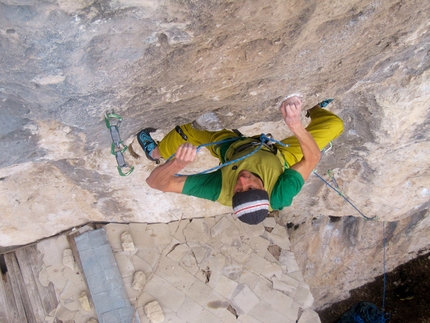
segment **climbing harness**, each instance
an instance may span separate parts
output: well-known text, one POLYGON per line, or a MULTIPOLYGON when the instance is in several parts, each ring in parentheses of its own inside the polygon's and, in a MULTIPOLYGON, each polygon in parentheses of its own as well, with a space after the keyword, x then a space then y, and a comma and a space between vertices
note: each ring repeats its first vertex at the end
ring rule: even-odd
POLYGON ((273 144, 275 143, 279 143, 284 146, 287 146, 281 142, 277 141, 273 141, 273 139, 272 134, 268 133, 269 134, 261 134, 259 138, 254 137, 250 137, 255 140, 244 144, 240 146, 235 149, 232 155, 236 155, 236 154, 246 150, 251 147, 255 147, 260 145, 261 143, 271 152, 275 155, 276 155, 277 151, 277 147, 273 144), (264 138, 260 137, 264 136, 264 138))
POLYGON ((119 128, 122 121, 122 117, 117 114, 113 112, 109 113, 105 112, 105 122, 108 129, 109 129, 112 140, 111 150, 111 154, 115 156, 118 164, 117 168, 120 176, 125 176, 129 175, 133 172, 134 168, 133 166, 129 166, 125 161, 123 154, 128 148, 123 142, 120 137, 119 128))
MULTIPOLYGON (((262 134, 250 145, 246 144, 246 148, 240 149, 242 146, 238 148, 240 152, 249 147, 254 146, 257 147, 247 154, 241 157, 228 161, 224 162, 219 165, 203 171, 195 174, 205 174, 213 172, 219 169, 232 164, 243 160, 251 156, 264 147, 267 147, 272 153, 276 148, 274 145, 275 143, 287 148, 288 145, 274 139, 271 134, 262 134)), ((205 143, 207 144, 202 144, 197 147, 197 152, 203 147, 215 145, 221 145, 228 142, 233 142, 239 140, 243 140, 243 137, 234 137, 215 142, 205 143)), ((168 158, 167 161, 171 160, 175 155, 174 154, 168 158)), ((185 176, 185 174, 177 174, 174 176, 185 176)), ((238 153, 237 149, 235 152, 238 153)))

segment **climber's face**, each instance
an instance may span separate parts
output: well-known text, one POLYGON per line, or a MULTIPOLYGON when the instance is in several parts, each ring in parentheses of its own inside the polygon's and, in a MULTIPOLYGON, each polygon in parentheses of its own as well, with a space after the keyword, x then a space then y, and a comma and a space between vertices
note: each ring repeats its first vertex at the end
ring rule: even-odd
POLYGON ((264 186, 262 180, 258 177, 252 173, 246 170, 243 170, 239 172, 236 183, 234 187, 234 194, 241 192, 248 191, 254 189, 263 189, 264 191, 264 186))

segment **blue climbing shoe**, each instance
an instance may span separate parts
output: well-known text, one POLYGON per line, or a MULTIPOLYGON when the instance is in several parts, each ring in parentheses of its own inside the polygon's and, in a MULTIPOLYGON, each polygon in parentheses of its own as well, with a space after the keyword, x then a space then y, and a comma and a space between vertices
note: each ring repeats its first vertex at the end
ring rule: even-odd
POLYGON ((307 111, 306 113, 306 117, 308 118, 310 117, 310 113, 309 110, 312 110, 314 108, 324 108, 328 106, 334 99, 328 98, 330 99, 326 99, 320 102, 315 106, 307 111))
POLYGON ((153 149, 157 148, 157 144, 152 138, 150 135, 151 132, 155 132, 157 130, 153 128, 145 128, 138 133, 137 138, 140 145, 144 151, 148 159, 157 163, 159 163, 159 159, 155 159, 151 156, 153 149))

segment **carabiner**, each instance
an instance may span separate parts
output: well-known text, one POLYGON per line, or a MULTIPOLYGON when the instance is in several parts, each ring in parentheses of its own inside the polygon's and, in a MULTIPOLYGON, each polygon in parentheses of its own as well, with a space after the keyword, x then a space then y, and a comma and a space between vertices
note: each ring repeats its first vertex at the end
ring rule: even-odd
POLYGON ((122 117, 117 114, 116 114, 113 112, 109 113, 105 112, 105 121, 107 128, 109 128, 111 127, 109 118, 110 119, 117 119, 118 121, 118 122, 115 126, 119 127, 123 119, 122 117))

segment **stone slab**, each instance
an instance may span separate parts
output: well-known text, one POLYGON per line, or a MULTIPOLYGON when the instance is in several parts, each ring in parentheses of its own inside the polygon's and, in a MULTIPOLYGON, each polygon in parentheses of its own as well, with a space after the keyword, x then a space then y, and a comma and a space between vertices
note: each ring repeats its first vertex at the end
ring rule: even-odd
POLYGON ((134 314, 134 309, 129 302, 119 269, 117 265, 104 228, 86 232, 79 236, 75 237, 75 241, 82 265, 87 281, 97 315, 99 319, 99 323, 130 323, 134 314))

